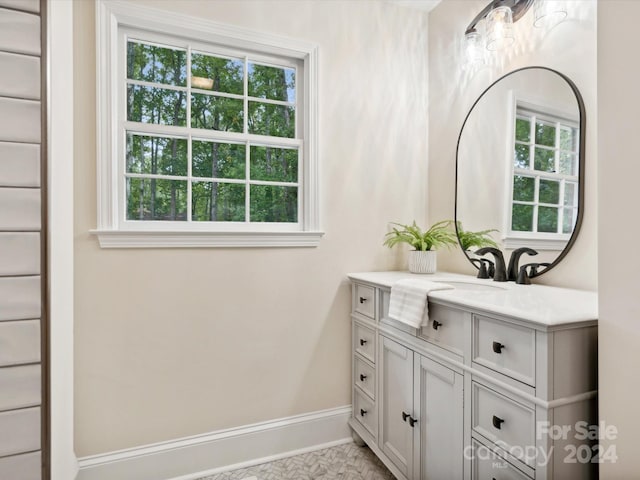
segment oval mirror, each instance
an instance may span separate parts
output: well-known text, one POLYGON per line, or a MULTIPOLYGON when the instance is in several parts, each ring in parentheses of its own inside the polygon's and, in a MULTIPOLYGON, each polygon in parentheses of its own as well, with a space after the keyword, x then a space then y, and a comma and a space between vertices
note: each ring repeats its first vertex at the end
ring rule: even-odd
POLYGON ((565 75, 545 67, 526 67, 507 74, 488 87, 476 101, 465 118, 458 140, 456 159, 456 197, 455 216, 458 238, 467 258, 476 266, 474 250, 483 243, 466 241, 480 236, 496 243, 507 259, 510 251, 527 246, 539 253, 533 257, 522 256, 520 264, 535 263, 529 270, 529 276, 537 276, 556 266, 567 253, 577 237, 583 214, 584 187, 585 113, 583 100, 574 83, 565 75))

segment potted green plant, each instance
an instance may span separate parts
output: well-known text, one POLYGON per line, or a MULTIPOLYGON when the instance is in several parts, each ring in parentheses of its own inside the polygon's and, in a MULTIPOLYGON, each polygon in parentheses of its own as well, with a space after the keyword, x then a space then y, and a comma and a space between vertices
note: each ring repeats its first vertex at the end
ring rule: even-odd
POLYGON ((461 221, 456 221, 457 231, 457 236, 462 249, 465 251, 469 251, 472 247, 479 248, 487 247, 489 246, 498 248, 498 244, 493 240, 489 234, 495 232, 499 231, 495 229, 491 229, 474 232, 464 230, 461 221))
POLYGON ((417 225, 415 221, 410 225, 396 223, 392 223, 395 227, 385 235, 384 245, 390 248, 398 244, 406 243, 414 249, 409 252, 408 264, 410 273, 435 273, 437 266, 437 257, 436 250, 440 248, 449 248, 457 243, 455 232, 451 228, 452 220, 444 220, 434 223, 428 230, 423 230, 417 225))

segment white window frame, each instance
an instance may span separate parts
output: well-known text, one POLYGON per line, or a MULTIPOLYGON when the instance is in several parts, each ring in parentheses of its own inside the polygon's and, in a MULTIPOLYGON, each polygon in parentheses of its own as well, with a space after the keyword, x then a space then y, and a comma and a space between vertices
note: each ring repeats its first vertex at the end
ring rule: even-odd
MULTIPOLYGON (((579 118, 565 111, 560 110, 556 107, 550 106, 540 99, 523 97, 511 91, 509 97, 509 107, 510 113, 507 117, 509 121, 507 140, 507 153, 506 158, 508 175, 505 191, 506 195, 505 199, 504 226, 502 231, 506 232, 503 238, 504 248, 513 249, 524 247, 529 247, 538 250, 563 251, 572 234, 567 234, 544 232, 528 232, 512 231, 513 191, 513 183, 514 175, 521 173, 526 176, 534 176, 536 186, 534 203, 538 205, 538 183, 540 179, 561 180, 568 180, 577 184, 579 189, 579 174, 572 176, 557 174, 546 175, 541 172, 535 175, 533 170, 518 172, 514 165, 515 120, 519 109, 540 113, 544 117, 550 117, 559 119, 579 129, 580 125, 579 118)), ((578 143, 576 154, 577 159, 580 155, 578 143)), ((561 187, 560 199, 564 198, 563 191, 561 187)), ((534 223, 536 219, 534 214, 534 223)))
MULTIPOLYGON (((310 247, 317 246, 323 234, 320 228, 319 200, 318 131, 318 82, 317 78, 318 48, 315 44, 218 23, 186 15, 141 6, 118 0, 98 0, 96 4, 97 38, 97 189, 97 228, 93 230, 102 248, 201 247, 310 247), (290 66, 299 65, 303 71, 302 78, 298 78, 297 94, 302 96, 296 112, 296 131, 303 134, 294 139, 281 139, 283 144, 302 145, 300 151, 298 189, 298 223, 191 222, 125 221, 124 176, 124 88, 123 56, 126 49, 126 35, 138 32, 142 39, 162 43, 164 38, 169 46, 182 39, 205 49, 207 44, 216 46, 218 50, 247 51, 256 59, 274 57, 290 59, 290 66)), ((270 137, 262 137, 267 143, 270 137)))

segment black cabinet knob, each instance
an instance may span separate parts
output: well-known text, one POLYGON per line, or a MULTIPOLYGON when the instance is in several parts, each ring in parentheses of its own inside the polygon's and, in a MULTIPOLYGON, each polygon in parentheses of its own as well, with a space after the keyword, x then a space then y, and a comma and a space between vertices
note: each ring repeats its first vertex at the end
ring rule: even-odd
POLYGON ((402 413, 402 417, 403 421, 405 421, 406 423, 407 418, 411 418, 409 417, 411 416, 403 411, 402 413))
POLYGON ((505 348, 505 345, 504 345, 499 342, 494 341, 492 345, 493 351, 498 354, 501 354, 503 349, 505 348))
POLYGON ((501 426, 503 422, 504 424, 504 419, 502 419, 494 415, 492 419, 493 426, 497 429, 501 429, 501 426))
POLYGON ((360 339, 360 345, 363 346, 367 343, 367 340, 364 339, 360 339))
POLYGON ((363 409, 360 409, 360 414, 363 418, 367 413, 367 411, 363 409))
POLYGON ((432 326, 434 330, 438 330, 439 327, 442 326, 442 323, 437 321, 438 320, 433 320, 432 325, 432 326))
POLYGON ((360 375, 360 381, 365 381, 365 380, 367 377, 367 375, 361 374, 360 375))
POLYGON ((359 301, 361 305, 362 304, 366 302, 367 298, 363 297, 359 297, 359 301))
POLYGON ((409 423, 412 428, 413 428, 416 423, 418 423, 418 420, 411 417, 409 417, 409 423))

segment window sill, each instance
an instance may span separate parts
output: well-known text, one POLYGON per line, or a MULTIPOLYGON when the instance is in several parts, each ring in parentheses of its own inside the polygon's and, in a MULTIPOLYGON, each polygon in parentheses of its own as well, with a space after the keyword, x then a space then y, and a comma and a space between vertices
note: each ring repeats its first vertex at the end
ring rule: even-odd
POLYGON ((195 232, 173 231, 133 231, 111 230, 91 230, 90 233, 97 236, 101 248, 228 248, 261 247, 317 247, 324 233, 316 231, 312 232, 195 232))
POLYGON ((532 248, 538 251, 563 251, 568 242, 568 239, 545 239, 535 238, 513 237, 508 237, 503 239, 503 244, 506 249, 515 249, 523 247, 527 247, 532 248))

